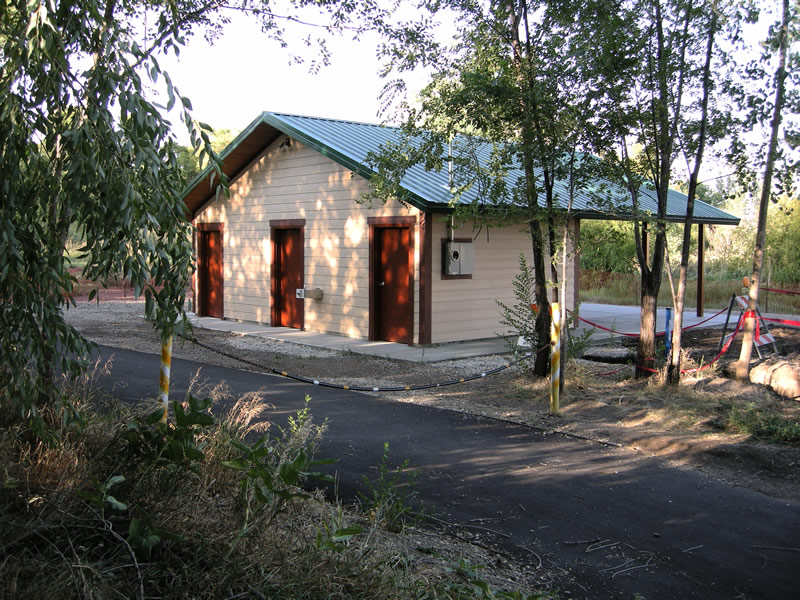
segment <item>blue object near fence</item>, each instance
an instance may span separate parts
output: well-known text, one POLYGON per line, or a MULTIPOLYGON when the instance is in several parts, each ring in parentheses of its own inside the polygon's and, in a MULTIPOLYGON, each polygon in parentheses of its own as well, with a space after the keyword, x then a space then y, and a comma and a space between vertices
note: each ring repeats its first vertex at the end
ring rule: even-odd
POLYGON ((665 336, 665 356, 668 358, 670 354, 672 337, 671 323, 672 317, 672 307, 666 307, 666 313, 665 336))

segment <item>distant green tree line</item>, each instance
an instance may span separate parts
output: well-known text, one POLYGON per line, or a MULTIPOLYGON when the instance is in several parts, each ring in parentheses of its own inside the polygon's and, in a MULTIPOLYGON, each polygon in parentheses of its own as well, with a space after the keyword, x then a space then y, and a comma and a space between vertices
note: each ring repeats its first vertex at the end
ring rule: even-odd
MULTIPOLYGON (((713 190, 706 187, 701 196, 703 200, 740 217, 742 221, 738 227, 711 225, 705 226, 705 276, 711 280, 738 279, 749 273, 752 260, 752 243, 755 233, 755 207, 751 197, 727 196, 727 182, 713 190)), ((616 273, 634 273, 637 269, 635 245, 632 224, 624 221, 583 220, 581 224, 581 270, 616 273)), ((769 216, 764 281, 787 283, 800 283, 800 199, 785 197, 779 199, 769 216)), ((682 232, 682 224, 670 224, 667 229, 668 246, 672 267, 676 267, 682 232)), ((689 275, 697 277, 697 238, 696 227, 692 234, 692 257, 689 264, 689 275)))

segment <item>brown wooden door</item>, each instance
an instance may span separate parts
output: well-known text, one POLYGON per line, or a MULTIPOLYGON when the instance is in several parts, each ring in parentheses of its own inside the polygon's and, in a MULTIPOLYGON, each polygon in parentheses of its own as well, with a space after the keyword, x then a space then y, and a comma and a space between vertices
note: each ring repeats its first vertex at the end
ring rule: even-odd
POLYGON ((272 325, 302 329, 304 313, 304 299, 296 299, 296 290, 303 287, 304 271, 304 255, 302 231, 298 229, 273 229, 273 240, 274 262, 273 271, 274 283, 272 287, 273 297, 272 325))
POLYGON ((198 234, 198 292, 197 307, 198 315, 219 318, 223 318, 224 314, 223 307, 223 272, 222 249, 222 230, 200 230, 198 234))
POLYGON ((408 344, 412 342, 412 299, 410 291, 410 227, 382 227, 374 229, 375 270, 373 274, 375 321, 375 339, 408 344))

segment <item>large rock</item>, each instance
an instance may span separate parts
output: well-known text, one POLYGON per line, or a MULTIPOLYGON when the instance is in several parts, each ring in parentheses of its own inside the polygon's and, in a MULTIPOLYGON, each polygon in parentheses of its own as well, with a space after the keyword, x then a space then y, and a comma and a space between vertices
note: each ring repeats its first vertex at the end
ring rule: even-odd
POLYGON ((773 357, 750 369, 750 378, 751 382, 768 386, 777 393, 787 398, 800 399, 800 355, 794 354, 787 357, 773 357))

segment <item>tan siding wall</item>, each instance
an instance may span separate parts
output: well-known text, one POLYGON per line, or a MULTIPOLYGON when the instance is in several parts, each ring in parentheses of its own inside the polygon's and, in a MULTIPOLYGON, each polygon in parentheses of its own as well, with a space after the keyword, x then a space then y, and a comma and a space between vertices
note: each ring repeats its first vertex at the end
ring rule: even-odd
MULTIPOLYGON (((356 202, 369 187, 366 180, 294 139, 290 148, 277 148, 285 138, 280 138, 231 187, 231 196, 211 203, 198 218, 198 222, 224 222, 224 309, 226 318, 265 323, 270 322, 270 267, 271 261, 270 220, 305 218, 305 288, 322 288, 323 300, 305 300, 305 326, 307 330, 335 333, 362 339, 368 338, 369 316, 369 230, 367 218, 373 216, 405 216, 416 213, 396 203, 368 209, 356 202)), ((418 268, 415 267, 414 341, 418 334, 418 268)), ((418 231, 415 226, 415 248, 419 248, 418 231)))
MULTIPOLYGON (((442 279, 442 251, 441 240, 447 237, 447 223, 435 217, 433 233, 432 322, 432 343, 486 338, 513 333, 500 324, 500 314, 497 299, 509 305, 514 303, 512 281, 519 271, 519 254, 524 253, 528 262, 533 261, 530 237, 524 225, 490 229, 487 237, 485 227, 476 237, 471 224, 466 224, 454 232, 454 238, 473 238, 475 261, 472 279, 442 279)), ((570 277, 568 283, 568 300, 574 287, 574 277, 570 277)), ((568 301, 568 309, 574 308, 574 303, 568 301)))

